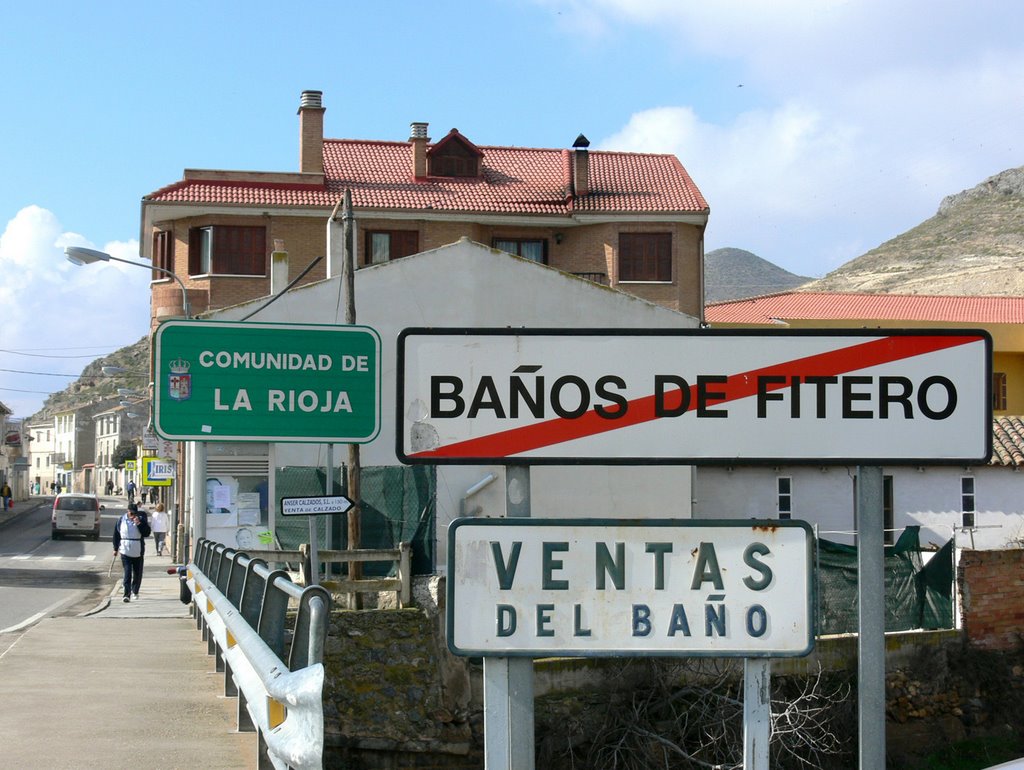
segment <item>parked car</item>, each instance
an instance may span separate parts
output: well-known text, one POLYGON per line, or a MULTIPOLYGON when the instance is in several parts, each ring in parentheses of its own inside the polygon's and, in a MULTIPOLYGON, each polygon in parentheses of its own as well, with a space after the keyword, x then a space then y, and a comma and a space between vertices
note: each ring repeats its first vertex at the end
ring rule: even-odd
POLYGON ((54 500, 51 518, 53 540, 59 539, 66 534, 80 534, 88 536, 97 541, 100 535, 101 512, 106 507, 100 504, 97 495, 77 493, 60 493, 54 500))

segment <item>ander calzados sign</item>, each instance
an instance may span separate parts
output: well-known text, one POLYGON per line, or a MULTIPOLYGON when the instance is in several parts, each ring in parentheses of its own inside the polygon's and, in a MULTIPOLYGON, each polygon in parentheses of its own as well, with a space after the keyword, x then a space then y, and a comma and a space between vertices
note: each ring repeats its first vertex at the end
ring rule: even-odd
POLYGON ((464 518, 450 524, 448 540, 448 643, 453 652, 465 655, 532 656, 675 655, 696 656, 797 656, 809 653, 814 641, 811 581, 812 532, 805 521, 756 521, 505 519, 464 518))
POLYGON ((906 464, 986 461, 991 451, 991 338, 982 330, 856 330, 848 331, 616 330, 406 329, 399 338, 398 420, 397 454, 405 463, 479 463, 491 462, 631 464, 773 462, 906 464))
POLYGON ((170 440, 232 440, 363 443, 372 440, 380 430, 380 338, 370 327, 295 324, 232 323, 200 321, 167 321, 155 332, 154 428, 159 435, 170 440))

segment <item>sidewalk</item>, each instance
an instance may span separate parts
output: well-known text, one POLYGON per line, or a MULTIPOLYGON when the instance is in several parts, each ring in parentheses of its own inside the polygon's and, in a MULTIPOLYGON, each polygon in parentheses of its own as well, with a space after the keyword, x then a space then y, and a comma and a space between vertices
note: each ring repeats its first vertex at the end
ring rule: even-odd
POLYGON ((256 766, 256 734, 236 732, 238 700, 223 697, 223 674, 214 673, 214 661, 179 596, 178 576, 165 574, 171 558, 155 556, 148 541, 140 598, 127 604, 121 602, 120 565, 115 563, 111 580, 117 586, 97 607, 78 617, 44 619, 29 629, 0 659, 0 700, 5 707, 0 726, 0 749, 5 767, 58 769, 139 768, 192 770, 202 768, 231 770, 256 766))

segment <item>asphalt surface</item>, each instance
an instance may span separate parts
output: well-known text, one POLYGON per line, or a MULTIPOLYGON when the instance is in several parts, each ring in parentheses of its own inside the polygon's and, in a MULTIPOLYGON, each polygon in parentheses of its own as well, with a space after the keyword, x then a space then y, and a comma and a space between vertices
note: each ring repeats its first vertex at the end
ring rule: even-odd
MULTIPOLYGON (((5 704, 0 722, 0 763, 3 767, 89 770, 95 768, 143 770, 256 767, 257 736, 236 731, 238 699, 224 697, 223 674, 214 672, 214 661, 185 605, 180 602, 178 577, 165 572, 172 564, 169 556, 156 556, 149 541, 139 599, 123 604, 118 565, 114 566, 111 592, 95 607, 75 617, 48 617, 20 632, 16 641, 0 656, 0 703, 5 704)), ((0 525, 49 501, 35 497, 0 514, 0 525)))

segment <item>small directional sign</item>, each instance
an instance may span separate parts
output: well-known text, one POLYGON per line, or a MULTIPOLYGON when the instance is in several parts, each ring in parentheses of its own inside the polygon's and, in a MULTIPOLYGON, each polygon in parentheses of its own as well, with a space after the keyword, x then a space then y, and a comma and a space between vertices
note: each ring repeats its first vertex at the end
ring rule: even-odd
POLYGON ((333 496, 289 497, 281 498, 281 511, 283 516, 295 516, 333 514, 339 514, 347 512, 355 503, 344 495, 335 495, 333 496))

